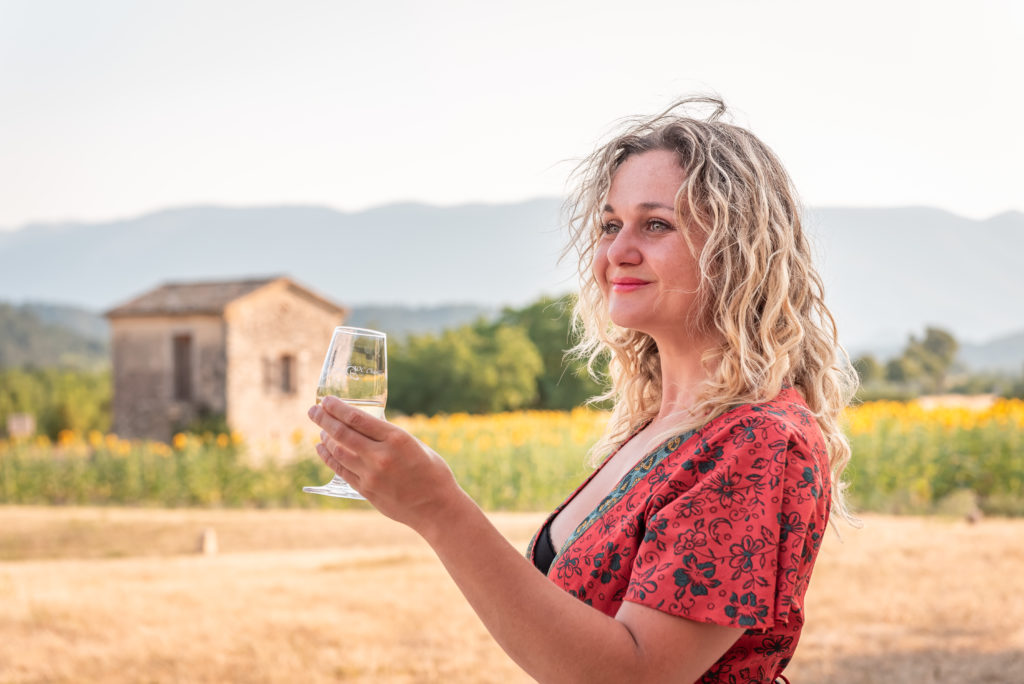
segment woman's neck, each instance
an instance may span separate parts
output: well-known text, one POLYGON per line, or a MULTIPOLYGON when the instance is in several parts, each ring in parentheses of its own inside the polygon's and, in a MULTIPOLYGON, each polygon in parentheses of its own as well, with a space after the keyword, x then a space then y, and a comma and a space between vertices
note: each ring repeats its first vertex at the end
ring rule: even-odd
POLYGON ((662 393, 660 409, 653 422, 676 422, 693 418, 692 410, 698 401, 704 386, 712 373, 702 358, 704 353, 714 347, 712 343, 708 342, 703 344, 691 344, 683 347, 663 346, 659 343, 659 351, 662 381, 662 393))

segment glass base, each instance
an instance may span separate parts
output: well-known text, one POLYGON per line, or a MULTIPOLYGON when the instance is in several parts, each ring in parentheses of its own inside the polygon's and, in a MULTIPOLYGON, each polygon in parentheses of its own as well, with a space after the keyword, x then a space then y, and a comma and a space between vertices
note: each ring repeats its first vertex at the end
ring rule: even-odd
POLYGON ((303 487, 303 492, 340 498, 345 498, 359 500, 367 500, 339 476, 335 475, 333 479, 327 484, 322 486, 309 486, 303 487))

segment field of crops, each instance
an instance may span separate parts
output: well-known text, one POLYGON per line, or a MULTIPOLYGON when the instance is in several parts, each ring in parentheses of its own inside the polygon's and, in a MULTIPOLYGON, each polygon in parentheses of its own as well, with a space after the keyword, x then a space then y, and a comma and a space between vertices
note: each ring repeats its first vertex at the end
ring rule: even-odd
MULTIPOLYGON (((488 634, 428 546, 410 530, 372 511, 346 510, 0 506, 0 683, 266 683, 279 682, 378 684, 526 684, 533 680, 517 668, 488 634), (196 553, 202 530, 215 530, 220 543, 217 554, 196 553)), ((826 536, 806 599, 807 623, 787 676, 800 684, 1019 682, 1024 662, 1024 598, 1015 579, 1024 573, 1024 519, 987 519, 975 525, 949 518, 865 514, 864 528, 826 536)), ((496 513, 490 518, 516 549, 524 549, 544 513, 496 513)))
MULTIPOLYGON (((328 505, 323 498, 301 494, 302 485, 326 482, 331 475, 312 453, 312 437, 298 434, 293 442, 296 458, 258 461, 246 453, 246 446, 231 435, 177 435, 171 444, 122 440, 114 435, 63 433, 54 444, 44 438, 0 442, 0 504, 105 504, 159 506, 304 507, 328 505)), ((849 472, 851 498, 858 509, 884 512, 965 514, 976 506, 986 513, 1024 516, 1024 401, 1000 400, 980 408, 950 407, 929 408, 919 403, 871 402, 847 410, 848 431, 854 452, 849 472)), ((399 417, 394 420, 446 456, 462 485, 485 509, 531 511, 551 509, 585 474, 585 452, 601 432, 606 417, 603 413, 581 409, 570 412, 525 412, 477 416, 399 417)))
POLYGON ((1024 516, 1024 400, 998 400, 975 409, 968 405, 928 407, 919 402, 870 402, 848 410, 848 431, 854 455, 848 471, 851 496, 857 506, 864 510, 895 513, 968 513, 975 506, 988 514, 1024 516))

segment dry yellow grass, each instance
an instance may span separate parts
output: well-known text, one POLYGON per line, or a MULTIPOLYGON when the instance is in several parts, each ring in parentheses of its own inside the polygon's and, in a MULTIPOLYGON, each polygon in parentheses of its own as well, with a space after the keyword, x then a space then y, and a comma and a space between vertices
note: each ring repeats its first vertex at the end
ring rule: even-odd
MULTIPOLYGON (((488 682, 529 682, 488 637, 426 546, 410 532, 370 511, 221 511, 0 507, 0 682, 488 682), (202 529, 215 528, 222 553, 203 557, 193 552, 202 529)), ((1018 682, 1024 680, 1023 521, 987 519, 974 526, 951 520, 870 516, 863 531, 845 531, 843 544, 831 534, 824 546, 808 599, 808 625, 788 675, 795 682, 1018 682)), ((493 517, 501 530, 520 548, 543 517, 539 514, 504 514, 493 517)))

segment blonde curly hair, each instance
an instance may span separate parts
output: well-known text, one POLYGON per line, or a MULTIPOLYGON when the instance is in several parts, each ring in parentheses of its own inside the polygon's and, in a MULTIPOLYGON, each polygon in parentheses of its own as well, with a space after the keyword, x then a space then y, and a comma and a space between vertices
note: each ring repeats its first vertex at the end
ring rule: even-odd
POLYGON ((591 267, 601 232, 601 213, 616 170, 630 156, 657 149, 674 152, 686 177, 676 195, 676 220, 706 237, 696 257, 699 266, 698 319, 681 319, 679 324, 704 326, 722 343, 704 354, 703 361, 711 373, 689 416, 676 425, 673 432, 695 428, 735 406, 771 400, 786 383, 800 391, 823 433, 830 460, 833 511, 849 522, 857 523, 846 506, 842 474, 850 458, 850 446, 840 427, 841 414, 857 387, 857 377, 838 339, 835 322, 824 300, 822 282, 813 264, 811 249, 801 224, 799 201, 790 178, 775 154, 749 131, 721 120, 727 109, 718 97, 698 97, 681 100, 657 116, 626 121, 625 130, 584 159, 575 171, 576 189, 565 203, 571 237, 566 252, 577 252, 581 287, 574 311, 574 327, 580 341, 570 353, 586 360, 592 372, 607 357, 611 389, 593 400, 613 400, 613 408, 606 432, 590 452, 594 463, 643 423, 658 415, 662 397, 660 358, 655 341, 648 334, 614 325, 591 267), (684 113, 696 106, 712 108, 709 114, 697 119, 684 113))

